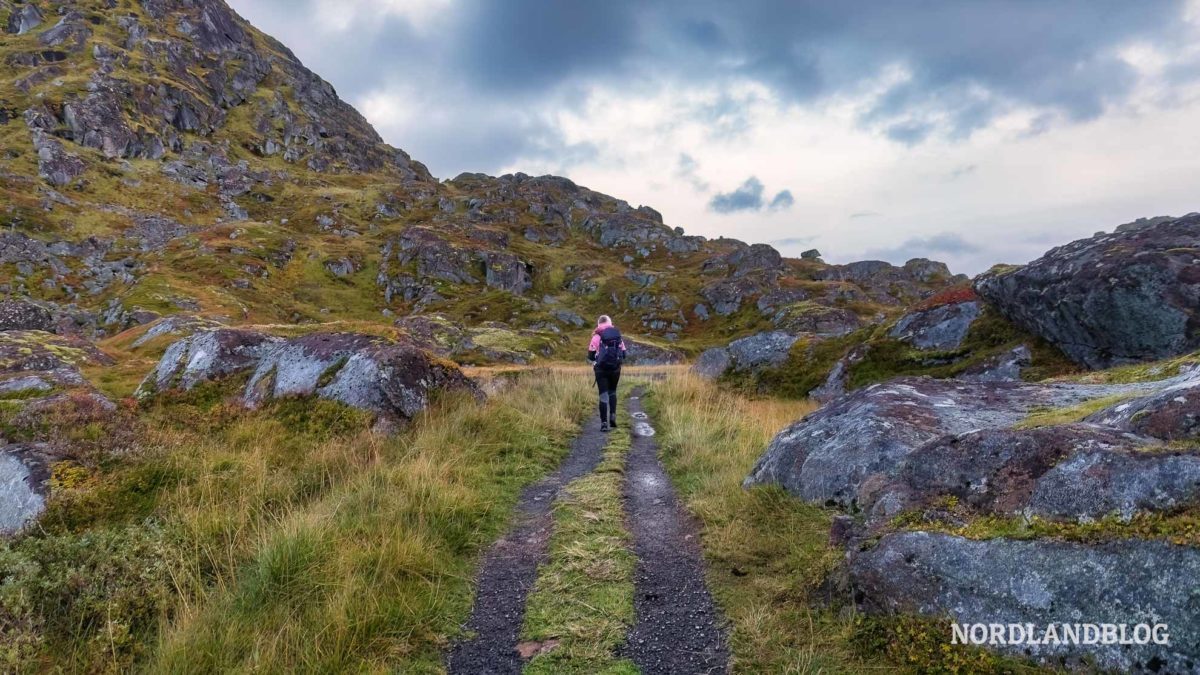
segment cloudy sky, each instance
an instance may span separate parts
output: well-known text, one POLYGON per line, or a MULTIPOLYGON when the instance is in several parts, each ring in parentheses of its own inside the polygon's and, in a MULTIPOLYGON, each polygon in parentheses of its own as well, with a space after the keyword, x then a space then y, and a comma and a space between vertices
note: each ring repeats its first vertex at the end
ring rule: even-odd
POLYGON ((464 171, 556 173, 599 191, 661 210, 667 223, 697 234, 772 243, 788 256, 816 246, 832 262, 871 258, 901 262, 915 255, 947 260, 955 271, 976 273, 996 262, 1025 262, 1052 246, 1135 218, 1200 210, 1200 0, 865 0, 838 3, 822 0, 228 0, 239 13, 283 42, 368 117, 388 142, 408 151, 443 179, 464 171))

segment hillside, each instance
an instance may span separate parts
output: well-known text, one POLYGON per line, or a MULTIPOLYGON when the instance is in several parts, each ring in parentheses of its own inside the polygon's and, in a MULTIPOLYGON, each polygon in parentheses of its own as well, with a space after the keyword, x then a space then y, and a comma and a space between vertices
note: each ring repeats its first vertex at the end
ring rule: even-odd
POLYGON ((527 359, 561 349, 560 333, 580 332, 596 313, 611 313, 630 331, 689 351, 772 327, 829 336, 850 332, 956 281, 943 265, 918 259, 901 268, 881 263, 843 267, 783 258, 769 246, 688 236, 649 207, 636 207, 557 177, 463 175, 440 183, 404 152, 387 146, 364 119, 278 42, 254 29, 221 2, 96 0, 6 3, 8 34, 0 51, 0 145, 4 154, 0 248, 1 292, 55 303, 61 324, 90 337, 111 335, 170 313, 200 314, 227 323, 306 324, 361 320, 381 325, 413 314, 438 315, 436 324, 400 325, 411 333, 436 332, 450 355, 472 361, 527 359), (462 326, 525 332, 464 336, 455 329, 462 326), (512 353, 487 348, 490 342, 509 346, 512 353))

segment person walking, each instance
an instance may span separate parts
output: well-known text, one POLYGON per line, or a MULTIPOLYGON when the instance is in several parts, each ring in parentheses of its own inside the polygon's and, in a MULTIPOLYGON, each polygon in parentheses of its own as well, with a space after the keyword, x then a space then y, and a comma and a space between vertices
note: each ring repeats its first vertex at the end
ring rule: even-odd
POLYGON ((603 315, 598 318, 588 349, 588 359, 593 365, 595 380, 599 394, 598 406, 602 431, 606 432, 617 426, 617 389, 621 373, 621 366, 627 354, 627 349, 620 332, 613 324, 609 316, 603 315))

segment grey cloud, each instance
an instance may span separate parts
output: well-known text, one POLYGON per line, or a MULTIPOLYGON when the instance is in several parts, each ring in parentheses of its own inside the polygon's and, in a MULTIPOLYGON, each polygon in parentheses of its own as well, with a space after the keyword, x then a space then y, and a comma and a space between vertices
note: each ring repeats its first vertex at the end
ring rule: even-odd
POLYGON ((700 178, 698 174, 699 165, 693 157, 686 153, 681 153, 678 158, 677 165, 676 176, 686 181, 698 192, 708 192, 710 188, 709 184, 700 178))
POLYGON ((733 191, 725 193, 719 193, 713 196, 709 203, 709 208, 718 213, 729 213, 741 211, 753 211, 760 210, 764 205, 763 193, 764 187, 757 177, 751 176, 743 184, 733 191))
MULTIPOLYGON (((915 145, 934 137, 965 138, 1015 107, 1031 107, 1043 114, 1032 131, 1094 118, 1133 95, 1138 75, 1114 54, 1119 47, 1137 40, 1151 41, 1167 53, 1181 53, 1192 36, 1181 18, 1185 0, 1046 0, 1035 2, 935 0, 917 5, 884 0, 853 2, 747 0, 734 4, 712 0, 662 0, 658 2, 563 0, 458 0, 439 13, 434 28, 419 32, 400 18, 359 15, 345 31, 316 38, 316 0, 231 0, 232 5, 297 51, 306 64, 330 80, 349 101, 361 100, 372 92, 395 90, 421 92, 414 105, 448 120, 487 116, 485 127, 512 133, 427 134, 432 138, 388 137, 425 162, 458 170, 491 170, 564 141, 554 122, 528 123, 528 108, 541 109, 551 121, 555 111, 584 105, 593 86, 611 84, 625 91, 652 91, 662 86, 724 88, 745 78, 764 85, 782 102, 806 104, 834 94, 859 92, 888 66, 900 64, 910 74, 868 106, 859 123, 901 144, 915 145)), ((691 114, 718 138, 747 132, 746 101, 728 96, 691 114)), ((1170 76, 1181 83, 1200 80, 1200 68, 1193 64, 1171 64, 1170 76)))
POLYGON ((883 214, 873 211, 862 211, 850 214, 849 218, 854 220, 872 218, 879 217, 883 214))
POLYGON ((795 200, 790 190, 785 189, 777 193, 771 201, 769 205, 769 209, 774 210, 785 210, 794 205, 795 200))
POLYGON ((981 247, 965 239, 959 234, 947 232, 927 236, 911 238, 894 247, 869 249, 863 255, 864 259, 880 259, 899 264, 913 258, 936 258, 943 255, 960 256, 982 252, 981 247))
POLYGON ((978 169, 978 165, 974 164, 970 164, 957 167, 947 173, 945 178, 947 182, 951 182, 972 174, 978 169))
POLYGON ((773 240, 768 243, 775 247, 785 248, 802 246, 806 246, 812 242, 817 238, 814 236, 810 236, 806 237, 790 237, 773 240))

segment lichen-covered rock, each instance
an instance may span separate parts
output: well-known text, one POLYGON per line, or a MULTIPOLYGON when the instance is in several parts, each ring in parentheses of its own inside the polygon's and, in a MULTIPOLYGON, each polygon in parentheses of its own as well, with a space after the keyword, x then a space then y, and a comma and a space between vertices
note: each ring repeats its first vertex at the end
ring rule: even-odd
POLYGON ((112 360, 87 341, 73 336, 61 336, 38 330, 10 330, 0 332, 0 372, 47 371, 58 369, 73 369, 77 366, 89 363, 110 364, 112 360))
POLYGON ((1103 368, 1122 363, 1157 359, 1187 353, 1200 348, 1200 333, 1194 327, 1200 319, 1200 213, 1175 220, 1083 239, 1051 250, 1042 257, 1018 269, 1000 270, 981 276, 975 283, 976 291, 1015 323, 1051 342, 1074 360, 1090 368, 1103 368))
MULTIPOLYGON (((1055 467, 1075 456, 1121 456, 1147 444, 1145 439, 1097 425, 1075 424, 1031 429, 983 429, 939 437, 916 448, 898 463, 890 479, 881 474, 860 489, 861 505, 874 522, 883 522, 906 510, 930 507, 946 497, 953 497, 964 507, 975 514, 992 515, 1036 515, 1072 519, 1096 517, 1097 508, 1074 497, 1063 495, 1056 508, 1047 508, 1044 499, 1048 486, 1060 486, 1062 473, 1055 467)), ((1156 454, 1144 453, 1147 458, 1163 458, 1156 454)), ((1150 469, 1153 461, 1141 465, 1150 469)), ((1096 494, 1096 502, 1104 498, 1096 494)))
POLYGON ((1181 383, 1150 395, 1121 402, 1091 415, 1087 419, 1092 422, 1106 425, 1168 441, 1194 440, 1200 438, 1200 381, 1186 380, 1181 383))
POLYGON ((786 360, 791 348, 799 338, 789 333, 781 331, 771 331, 757 334, 731 342, 728 347, 733 370, 741 371, 780 366, 786 360))
POLYGON ((709 348, 701 353, 691 368, 692 372, 705 378, 716 379, 728 371, 731 365, 731 356, 729 350, 725 347, 709 348))
POLYGON ((904 315, 888 333, 892 337, 911 344, 918 349, 947 351, 957 349, 962 343, 975 319, 979 317, 982 310, 982 303, 969 301, 948 304, 912 312, 904 315))
POLYGON ((47 485, 49 474, 47 462, 48 448, 41 444, 10 444, 0 446, 0 535, 11 535, 18 532, 44 511, 48 492, 47 485))
POLYGON ((7 32, 16 35, 22 35, 31 31, 43 22, 44 18, 37 6, 31 3, 25 3, 13 9, 9 16, 7 26, 7 32))
POLYGON ((47 309, 28 300, 22 299, 11 299, 0 302, 0 331, 15 330, 36 330, 50 332, 54 330, 55 322, 53 314, 47 309))
POLYGON ((848 388, 849 370, 852 366, 864 360, 868 353, 869 347, 863 344, 854 347, 844 356, 836 361, 823 383, 808 393, 810 398, 820 403, 826 403, 845 394, 848 388))
POLYGON ((1124 451, 1096 450, 1078 452, 1060 462, 1039 479, 1026 511, 1031 514, 1052 518, 1088 521, 1114 514, 1125 520, 1140 512, 1163 512, 1200 504, 1200 454, 1149 449, 1124 451))
POLYGON ((392 420, 403 421, 411 418, 426 407, 433 392, 443 390, 477 391, 475 386, 455 364, 438 359, 411 343, 390 341, 372 336, 342 333, 315 333, 290 340, 274 349, 262 359, 246 387, 242 400, 253 408, 273 398, 314 395, 373 412, 392 420))
POLYGON ((894 476, 902 461, 923 444, 946 434, 964 434, 973 430, 1009 428, 1036 409, 1069 407, 1083 401, 1140 389, 1140 385, 1101 385, 1001 383, 978 383, 926 378, 902 378, 860 389, 837 399, 778 433, 746 480, 746 484, 773 483, 806 500, 849 508, 864 503, 879 485, 894 476))
POLYGON ((1076 668, 1098 667, 1104 671, 1195 673, 1200 665, 1200 598, 1195 586, 1200 574, 1200 549, 1150 541, 1123 540, 1093 546, 1055 541, 972 540, 945 534, 906 532, 884 536, 875 547, 852 553, 848 575, 862 610, 880 614, 920 614, 935 618, 950 616, 956 623, 1033 624, 1040 629, 1049 624, 1109 623, 1114 624, 1164 624, 1169 632, 1169 644, 1006 644, 993 647, 1012 656, 1030 657, 1056 666, 1061 660, 1076 668))
POLYGON ((281 338, 246 329, 223 328, 196 333, 172 344, 167 348, 156 367, 141 384, 136 395, 142 397, 170 389, 189 390, 201 382, 217 380, 238 373, 243 373, 255 368, 266 355, 283 342, 281 338))

